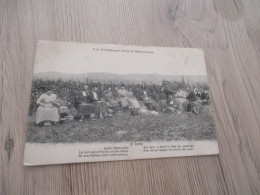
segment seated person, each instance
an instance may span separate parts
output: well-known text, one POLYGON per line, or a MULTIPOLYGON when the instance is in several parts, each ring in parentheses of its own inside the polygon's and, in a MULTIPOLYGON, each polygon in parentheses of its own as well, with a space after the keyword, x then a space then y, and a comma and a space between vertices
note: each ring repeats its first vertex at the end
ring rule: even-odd
POLYGON ((88 97, 87 98, 89 103, 91 103, 95 105, 95 117, 97 118, 101 118, 104 116, 102 115, 107 116, 112 116, 112 114, 108 114, 108 107, 107 103, 103 100, 99 98, 97 93, 98 89, 97 87, 94 87, 90 92, 88 97))
POLYGON ((176 112, 179 108, 179 104, 178 103, 174 97, 173 95, 169 95, 167 102, 168 107, 169 107, 172 112, 176 112))
POLYGON ((104 99, 107 103, 110 108, 114 110, 117 110, 118 108, 118 101, 114 100, 113 92, 112 91, 111 87, 108 87, 106 91, 104 93, 104 99))
POLYGON ((75 118, 76 120, 80 120, 81 121, 83 117, 84 118, 90 115, 95 112, 95 106, 93 104, 89 104, 88 97, 90 93, 89 88, 87 85, 84 85, 84 87, 77 95, 75 101, 75 107, 77 110, 78 114, 75 118))
POLYGON ((187 93, 181 89, 180 89, 176 92, 175 97, 175 98, 178 104, 179 109, 182 110, 183 108, 183 103, 187 101, 186 100, 187 93))
POLYGON ((185 107, 186 111, 193 112, 196 114, 200 113, 199 112, 200 105, 198 101, 196 100, 198 100, 196 95, 192 90, 188 89, 189 93, 187 96, 187 101, 185 105, 185 107))
POLYGON ((118 87, 115 87, 113 91, 112 89, 112 92, 113 98, 117 100, 119 98, 120 98, 118 91, 119 90, 118 87))
POLYGON ((60 118, 59 117, 58 108, 59 104, 56 102, 57 98, 56 94, 54 94, 50 88, 46 88, 45 90, 46 92, 39 97, 36 102, 39 107, 37 108, 36 117, 36 125, 40 125, 44 124, 45 126, 54 124, 58 122, 59 122, 60 118))
POLYGON ((81 104, 86 104, 87 102, 87 97, 89 94, 89 87, 86 85, 84 85, 84 87, 77 95, 75 102, 75 108, 78 109, 78 106, 81 104))
POLYGON ((200 92, 199 88, 195 87, 193 91, 197 97, 200 97, 200 92))
POLYGON ((58 103, 56 104, 60 104, 59 105, 58 109, 59 107, 60 122, 63 122, 68 118, 72 119, 73 118, 72 114, 74 113, 72 111, 71 113, 70 107, 71 107, 69 102, 67 100, 65 96, 63 101, 63 99, 61 99, 58 95, 57 100, 58 101, 54 101, 58 103))
POLYGON ((203 90, 202 91, 200 97, 200 101, 203 102, 209 103, 210 101, 210 96, 209 91, 203 90))
POLYGON ((148 101, 149 103, 149 98, 150 94, 149 93, 146 89, 145 87, 142 92, 142 98, 145 102, 148 101))
POLYGON ((126 101, 128 101, 130 108, 138 109, 140 108, 140 104, 139 103, 136 99, 133 94, 133 92, 131 88, 129 88, 129 89, 126 93, 127 98, 126 101))
POLYGON ((155 101, 150 98, 150 94, 146 89, 145 87, 142 93, 142 98, 144 102, 144 104, 148 109, 149 110, 154 110, 156 106, 156 101, 155 101))
POLYGON ((124 86, 125 85, 121 85, 121 88, 118 90, 119 100, 121 104, 123 109, 126 108, 130 107, 129 106, 129 103, 127 99, 127 92, 124 86))
POLYGON ((126 94, 127 92, 124 86, 125 85, 121 85, 120 89, 118 89, 118 94, 120 98, 122 98, 126 97, 126 94))

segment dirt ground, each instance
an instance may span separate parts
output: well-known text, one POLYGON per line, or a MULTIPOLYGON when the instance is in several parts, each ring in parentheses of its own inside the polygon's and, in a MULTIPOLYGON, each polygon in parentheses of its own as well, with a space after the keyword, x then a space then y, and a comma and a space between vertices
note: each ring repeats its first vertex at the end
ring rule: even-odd
POLYGON ((35 117, 29 117, 27 136, 27 142, 38 143, 68 143, 83 142, 87 143, 92 142, 120 142, 129 141, 133 142, 142 141, 159 141, 182 140, 212 140, 216 139, 215 125, 214 124, 210 108, 208 105, 203 105, 199 114, 196 115, 192 113, 184 112, 180 114, 169 114, 159 113, 159 115, 143 114, 136 116, 131 116, 129 112, 125 112, 117 113, 114 117, 100 119, 95 121, 90 121, 88 118, 80 122, 76 121, 65 121, 65 123, 47 127, 37 127, 34 125, 35 117))

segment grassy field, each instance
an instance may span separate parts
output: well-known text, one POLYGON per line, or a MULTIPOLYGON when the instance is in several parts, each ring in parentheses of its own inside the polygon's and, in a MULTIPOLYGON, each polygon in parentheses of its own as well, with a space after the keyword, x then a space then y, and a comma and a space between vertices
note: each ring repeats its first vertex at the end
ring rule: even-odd
POLYGON ((133 142, 142 141, 155 141, 186 140, 212 140, 216 139, 216 135, 215 128, 209 105, 203 105, 200 112, 198 115, 186 112, 179 114, 165 114, 161 113, 157 115, 144 114, 136 116, 131 116, 128 112, 118 113, 114 116, 110 118, 105 118, 93 121, 86 119, 80 122, 74 121, 67 121, 63 124, 47 127, 38 127, 34 126, 35 117, 29 117, 27 136, 27 142, 38 143, 68 143, 83 142, 87 143, 92 142, 118 142, 129 141, 133 142))

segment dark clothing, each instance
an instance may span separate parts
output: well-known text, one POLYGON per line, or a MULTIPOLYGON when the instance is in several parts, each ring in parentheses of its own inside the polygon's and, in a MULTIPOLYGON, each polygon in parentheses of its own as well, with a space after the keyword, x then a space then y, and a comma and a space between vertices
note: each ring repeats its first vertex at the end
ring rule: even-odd
POLYGON ((200 103, 197 102, 197 97, 196 95, 193 91, 189 93, 186 99, 188 100, 187 104, 185 106, 185 110, 191 112, 196 113, 194 114, 198 114, 200 109, 200 103))
POLYGON ((81 116, 83 115, 88 116, 92 113, 96 113, 97 112, 96 107, 94 104, 80 104, 78 107, 78 115, 81 116))
POLYGON ((99 98, 97 92, 96 93, 97 96, 95 100, 94 93, 95 92, 91 91, 88 96, 87 99, 89 103, 93 103, 95 106, 95 112, 96 116, 100 116, 101 113, 104 114, 108 112, 108 106, 106 102, 103 102, 99 101, 99 98))
POLYGON ((200 96, 200 99, 203 100, 209 101, 210 97, 209 99, 209 94, 204 92, 202 92, 200 96))
POLYGON ((88 90, 86 91, 81 91, 76 95, 75 102, 75 108, 78 108, 79 105, 83 103, 88 103, 87 97, 89 96, 89 91, 88 90))
POLYGON ((112 91, 105 91, 104 94, 104 98, 106 102, 109 102, 113 100, 114 99, 112 91))
POLYGON ((197 100, 196 94, 192 91, 193 92, 190 92, 186 98, 189 102, 193 102, 197 100))
MULTIPOLYGON (((94 94, 93 91, 90 92, 87 97, 87 101, 88 101, 88 103, 93 103, 93 102, 97 102, 99 98, 97 97, 97 99, 94 98, 94 94)), ((97 92, 96 93, 97 94, 97 92)), ((97 96, 98 96, 98 95, 97 96)))
POLYGON ((142 98, 144 99, 150 97, 150 92, 147 90, 143 90, 142 93, 142 98), (145 92, 146 92, 146 93, 145 94, 145 92))
POLYGON ((115 99, 120 97, 119 96, 119 95, 117 90, 113 90, 112 92, 113 96, 115 99))

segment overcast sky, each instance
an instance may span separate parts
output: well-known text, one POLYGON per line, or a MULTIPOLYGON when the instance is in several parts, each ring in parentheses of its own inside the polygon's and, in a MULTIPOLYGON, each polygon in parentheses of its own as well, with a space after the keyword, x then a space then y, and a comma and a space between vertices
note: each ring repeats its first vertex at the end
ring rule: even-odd
POLYGON ((40 41, 37 46, 34 71, 35 73, 52 71, 64 73, 72 73, 103 72, 122 74, 152 74, 175 75, 206 75, 206 70, 203 52, 199 49, 192 49, 157 47, 126 46, 116 45, 100 45, 81 43, 51 42, 52 41, 40 41), (151 53, 137 53, 135 50, 147 52, 153 52, 151 53), (101 51, 101 49, 109 49, 114 51, 101 51), (131 52, 122 52, 122 50, 126 50, 131 52))

